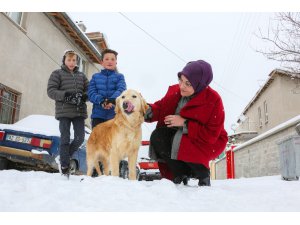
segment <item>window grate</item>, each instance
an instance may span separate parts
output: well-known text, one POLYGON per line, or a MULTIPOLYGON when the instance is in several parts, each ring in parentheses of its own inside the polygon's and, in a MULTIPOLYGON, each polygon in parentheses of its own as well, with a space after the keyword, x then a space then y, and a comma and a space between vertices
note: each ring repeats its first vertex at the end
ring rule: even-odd
POLYGON ((15 123, 18 120, 20 111, 21 94, 20 94, 16 92, 4 85, 0 83, 0 123, 9 124, 15 123))

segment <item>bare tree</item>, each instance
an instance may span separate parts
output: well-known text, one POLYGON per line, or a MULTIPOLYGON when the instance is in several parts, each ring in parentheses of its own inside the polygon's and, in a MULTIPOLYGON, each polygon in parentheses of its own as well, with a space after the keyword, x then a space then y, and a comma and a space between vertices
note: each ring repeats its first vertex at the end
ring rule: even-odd
POLYGON ((294 74, 300 74, 300 13, 295 13, 285 12, 283 13, 277 13, 274 19, 270 25, 267 34, 262 33, 261 28, 259 31, 258 37, 264 41, 270 43, 272 47, 267 50, 257 50, 269 59, 274 60, 281 62, 281 65, 289 71, 294 74))

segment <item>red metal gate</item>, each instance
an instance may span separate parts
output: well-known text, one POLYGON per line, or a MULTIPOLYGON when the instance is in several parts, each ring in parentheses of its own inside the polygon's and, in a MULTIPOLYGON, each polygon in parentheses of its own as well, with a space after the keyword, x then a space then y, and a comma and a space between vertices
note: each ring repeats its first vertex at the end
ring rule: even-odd
POLYGON ((226 158, 227 174, 227 179, 233 179, 235 178, 235 174, 234 157, 234 153, 233 148, 234 150, 235 146, 231 146, 230 150, 226 151, 226 158))

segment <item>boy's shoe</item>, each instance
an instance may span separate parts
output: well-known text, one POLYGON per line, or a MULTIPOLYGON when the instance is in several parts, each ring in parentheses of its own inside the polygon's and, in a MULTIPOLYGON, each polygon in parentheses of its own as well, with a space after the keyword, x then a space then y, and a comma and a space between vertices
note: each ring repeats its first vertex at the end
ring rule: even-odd
POLYGON ((68 179, 70 175, 70 171, 69 167, 61 167, 62 175, 67 177, 68 179))
POLYGON ((203 179, 199 179, 198 186, 211 186, 210 181, 210 177, 207 177, 203 179))
POLYGON ((60 174, 62 174, 61 168, 60 157, 59 155, 55 157, 55 162, 57 163, 58 169, 60 174))

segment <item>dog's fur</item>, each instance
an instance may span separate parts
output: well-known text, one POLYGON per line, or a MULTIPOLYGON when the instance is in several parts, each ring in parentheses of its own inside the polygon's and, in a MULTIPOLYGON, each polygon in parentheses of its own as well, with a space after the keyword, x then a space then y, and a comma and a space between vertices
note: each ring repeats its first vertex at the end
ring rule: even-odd
POLYGON ((99 175, 102 175, 99 165, 99 161, 101 162, 104 168, 104 174, 109 176, 109 170, 111 170, 111 175, 115 176, 119 176, 119 164, 122 159, 128 157, 129 175, 130 180, 136 180, 136 164, 138 152, 141 143, 142 133, 141 125, 144 121, 144 116, 148 106, 140 93, 134 90, 125 90, 116 100, 115 112, 116 112, 115 118, 103 123, 97 125, 92 131, 87 143, 87 175, 91 177, 94 167, 99 175), (126 103, 129 103, 134 106, 132 113, 126 113, 126 103))

